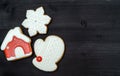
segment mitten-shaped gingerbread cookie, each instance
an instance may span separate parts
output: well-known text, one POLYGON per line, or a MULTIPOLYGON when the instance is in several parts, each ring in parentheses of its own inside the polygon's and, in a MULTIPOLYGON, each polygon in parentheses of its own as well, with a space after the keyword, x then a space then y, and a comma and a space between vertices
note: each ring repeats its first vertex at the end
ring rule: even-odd
POLYGON ((34 47, 35 54, 36 56, 33 60, 33 65, 39 69, 45 71, 49 72, 54 71, 57 69, 57 64, 56 64, 62 57, 64 53, 65 46, 63 41, 60 37, 52 35, 50 36, 48 36, 45 40, 41 39, 37 39, 35 42, 34 47))

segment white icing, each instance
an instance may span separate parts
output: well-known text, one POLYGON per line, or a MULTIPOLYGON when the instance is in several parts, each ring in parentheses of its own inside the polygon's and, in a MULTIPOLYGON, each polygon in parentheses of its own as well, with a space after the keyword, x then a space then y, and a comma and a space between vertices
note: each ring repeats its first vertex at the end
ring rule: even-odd
POLYGON ((24 57, 23 54, 21 58, 20 56, 20 58, 15 56, 16 57, 11 57, 6 59, 9 61, 17 60, 18 59, 27 57, 32 55, 32 52, 31 52, 27 54, 24 54, 24 57))
POLYGON ((25 26, 23 27, 28 28, 28 32, 30 36, 33 36, 37 34, 37 32, 40 34, 46 34, 47 32, 47 26, 45 25, 50 24, 48 23, 52 20, 51 19, 48 15, 44 15, 44 11, 43 7, 41 7, 37 8, 34 12, 34 10, 27 10, 26 17, 28 18, 26 19, 22 22, 22 26, 25 26))
POLYGON ((15 27, 14 29, 9 30, 9 31, 6 36, 4 40, 3 41, 3 42, 1 46, 1 50, 4 50, 9 42, 12 41, 13 37, 13 36, 17 36, 16 37, 21 39, 25 41, 30 43, 31 42, 30 38, 23 34, 20 28, 19 27, 15 27))
POLYGON ((23 48, 19 47, 16 47, 15 50, 15 54, 16 58, 20 58, 24 57, 24 52, 23 48))
POLYGON ((65 46, 63 41, 60 37, 52 35, 50 36, 48 36, 45 40, 44 42, 42 39, 38 39, 35 41, 34 48, 35 53, 36 57, 39 56, 43 57, 42 58, 42 61, 40 62, 37 61, 35 57, 33 60, 34 61, 32 61, 34 66, 41 70, 50 72, 56 70, 57 68, 57 64, 56 64, 62 57, 64 53, 65 46))

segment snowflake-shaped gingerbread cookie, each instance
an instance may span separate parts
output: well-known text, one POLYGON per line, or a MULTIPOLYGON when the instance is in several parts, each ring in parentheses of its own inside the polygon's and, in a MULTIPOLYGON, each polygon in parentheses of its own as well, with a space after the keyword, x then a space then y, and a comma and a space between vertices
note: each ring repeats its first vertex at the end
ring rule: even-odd
POLYGON ((40 34, 46 34, 47 32, 47 26, 46 25, 50 23, 51 19, 49 16, 44 14, 44 10, 43 7, 41 7, 37 8, 34 12, 34 10, 27 10, 26 16, 27 18, 22 22, 22 26, 25 26, 23 27, 28 28, 28 32, 30 36, 34 36, 38 33, 37 32, 40 34))

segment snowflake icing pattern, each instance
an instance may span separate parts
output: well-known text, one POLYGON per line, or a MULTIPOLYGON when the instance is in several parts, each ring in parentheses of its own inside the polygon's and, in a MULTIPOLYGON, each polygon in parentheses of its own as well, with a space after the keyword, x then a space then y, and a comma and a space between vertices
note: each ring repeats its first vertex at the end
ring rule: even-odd
POLYGON ((41 8, 37 8, 36 11, 32 10, 27 10, 26 17, 28 18, 24 20, 22 24, 25 28, 28 28, 28 32, 30 36, 33 36, 37 34, 37 32, 40 34, 46 34, 47 32, 47 26, 46 25, 50 23, 51 19, 48 15, 44 15, 44 11, 43 7, 39 7, 41 8))

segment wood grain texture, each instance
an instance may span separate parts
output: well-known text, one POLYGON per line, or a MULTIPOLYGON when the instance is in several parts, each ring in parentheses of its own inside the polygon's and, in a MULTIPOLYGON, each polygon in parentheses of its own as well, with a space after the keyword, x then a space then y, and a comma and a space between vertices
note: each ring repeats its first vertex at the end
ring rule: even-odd
POLYGON ((64 39, 66 46, 66 51, 63 59, 59 64, 58 62, 59 67, 57 71, 50 73, 43 72, 35 68, 32 64, 32 59, 33 59, 35 55, 32 55, 31 57, 21 60, 13 62, 7 62, 6 60, 3 52, 0 52, 0 76, 53 76, 120 76, 120 1, 118 0, 0 0, 0 30, 1 34, 0 38, 0 42, 1 44, 8 30, 17 26, 20 26, 25 34, 28 35, 27 30, 21 26, 21 22, 25 19, 26 10, 29 9, 35 9, 38 7, 42 6, 44 7, 47 14, 52 17, 52 21, 49 26, 49 30, 48 34, 44 35, 40 35, 33 37, 32 36, 33 43, 32 41, 32 46, 34 42, 37 38, 43 38, 43 39, 49 35, 55 34, 56 35, 60 36, 64 39))

